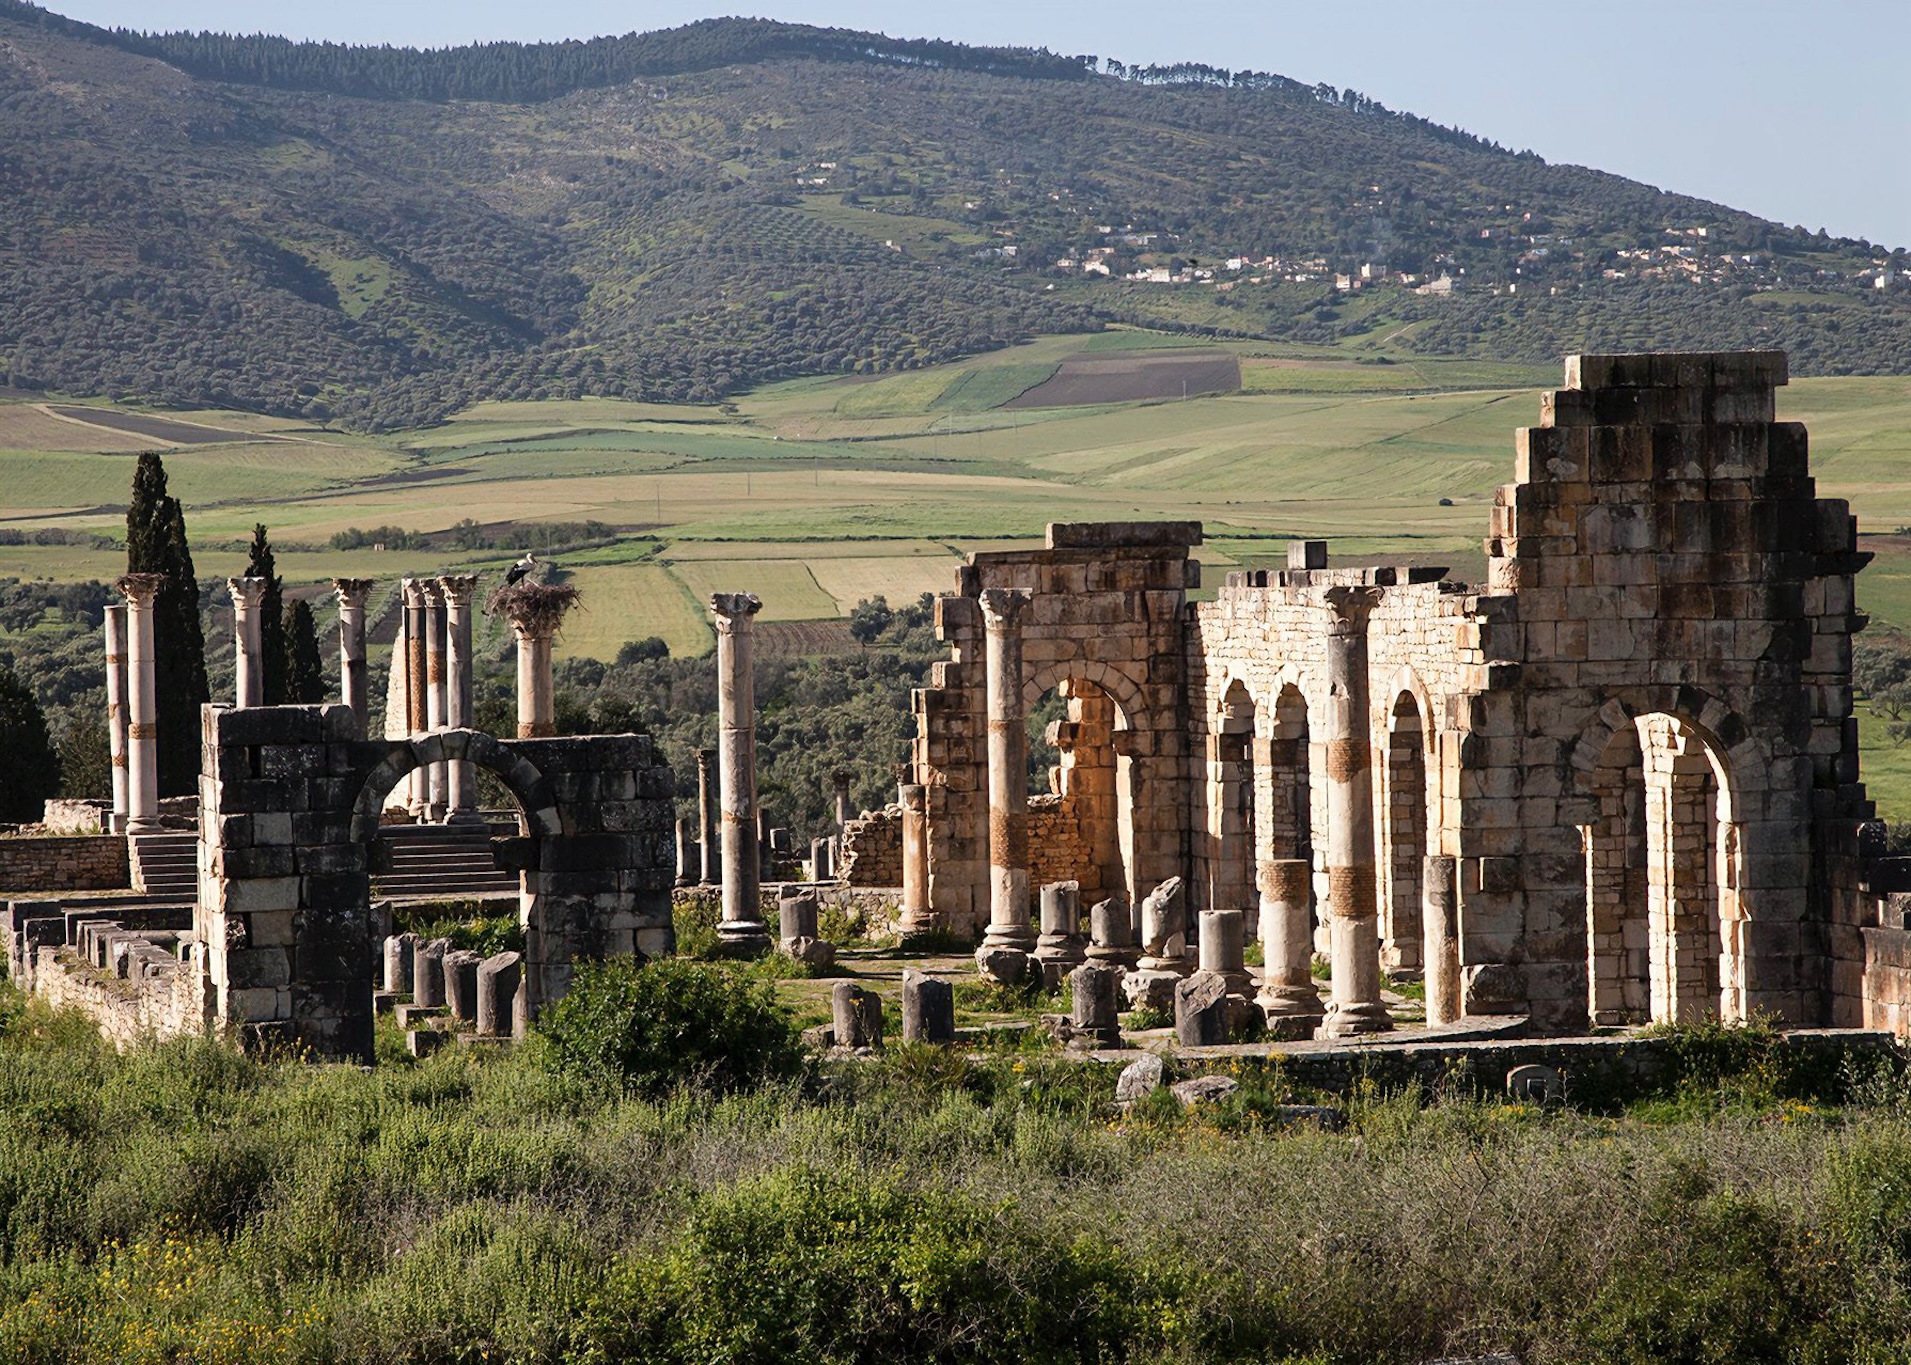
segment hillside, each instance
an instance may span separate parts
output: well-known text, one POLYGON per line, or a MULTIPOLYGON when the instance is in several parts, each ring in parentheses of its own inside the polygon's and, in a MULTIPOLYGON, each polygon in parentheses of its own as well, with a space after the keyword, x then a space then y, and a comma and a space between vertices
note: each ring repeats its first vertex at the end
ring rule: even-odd
POLYGON ((617 40, 420 53, 213 36, 112 33, 0 0, 0 375, 11 388, 253 410, 367 428, 420 426, 477 401, 598 396, 707 403, 777 377, 919 368, 1042 333, 1084 332, 1118 321, 1378 354, 1549 361, 1567 349, 1782 345, 1798 374, 1911 372, 1911 261, 1860 242, 1833 240, 1594 171, 1553 165, 1386 109, 1365 96, 1258 73, 1162 68, 728 19, 617 40))

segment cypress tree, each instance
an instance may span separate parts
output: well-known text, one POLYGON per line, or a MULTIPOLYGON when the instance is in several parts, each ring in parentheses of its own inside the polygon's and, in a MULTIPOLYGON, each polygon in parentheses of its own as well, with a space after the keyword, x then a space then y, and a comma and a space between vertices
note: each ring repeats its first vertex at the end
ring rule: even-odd
POLYGON ((261 633, 262 705, 280 705, 294 700, 288 689, 287 662, 290 656, 286 630, 282 580, 276 573, 275 558, 269 543, 266 525, 260 523, 255 525, 245 576, 265 579, 267 586, 259 607, 261 633))
POLYGON ((41 708, 31 689, 7 666, 0 663, 0 769, 7 779, 0 783, 0 822, 25 823, 42 819, 45 800, 58 792, 61 772, 60 761, 41 708))
POLYGON ((315 704, 324 701, 328 690, 318 643, 314 614, 308 601, 299 598, 291 607, 283 633, 285 645, 285 702, 292 704, 315 704))
POLYGON ((167 479, 159 454, 147 451, 139 457, 127 514, 128 573, 162 573, 169 581, 155 601, 154 626, 158 779, 160 796, 190 795, 197 791, 201 737, 200 708, 209 698, 198 588, 180 503, 167 493, 167 479))

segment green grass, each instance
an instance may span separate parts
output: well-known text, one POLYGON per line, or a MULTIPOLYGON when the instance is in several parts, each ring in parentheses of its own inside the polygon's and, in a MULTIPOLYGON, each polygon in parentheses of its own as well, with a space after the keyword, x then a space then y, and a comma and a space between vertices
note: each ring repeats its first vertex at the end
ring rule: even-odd
POLYGON ((568 582, 580 590, 580 605, 568 615, 556 649, 561 657, 587 657, 610 661, 624 643, 656 635, 666 641, 675 657, 693 657, 707 653, 713 644, 706 598, 699 601, 669 569, 653 562, 615 566, 588 566, 568 569, 568 582))

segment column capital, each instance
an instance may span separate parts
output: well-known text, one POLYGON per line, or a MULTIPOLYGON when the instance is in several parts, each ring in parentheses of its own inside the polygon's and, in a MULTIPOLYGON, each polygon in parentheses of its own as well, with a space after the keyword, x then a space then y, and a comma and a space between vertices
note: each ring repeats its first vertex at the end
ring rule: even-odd
POLYGON ((423 604, 428 608, 438 608, 444 606, 444 598, 440 579, 429 577, 414 580, 423 604))
POLYGON ((716 750, 708 748, 700 748, 694 751, 695 760, 700 774, 706 773, 716 757, 716 750))
POLYGON ((1362 585, 1342 585, 1327 588, 1322 595, 1322 602, 1333 615, 1332 628, 1336 634, 1349 629, 1364 627, 1367 616, 1385 597, 1385 588, 1362 585))
POLYGON ((115 587, 128 598, 129 603, 142 607, 149 606, 157 595, 164 589, 169 580, 167 575, 155 573, 129 573, 116 580, 115 587))
POLYGON ((420 609, 425 605, 422 586, 423 580, 411 577, 405 577, 400 580, 400 590, 406 608, 420 609))
POLYGON ((436 582, 443 601, 446 606, 463 608, 471 605, 478 580, 478 575, 445 575, 438 578, 436 582))
POLYGON ((905 782, 898 785, 899 803, 905 811, 920 813, 927 810, 926 786, 911 782, 905 782))
POLYGON ((269 585, 268 579, 260 577, 234 577, 227 579, 227 585, 235 609, 242 609, 249 612, 259 606, 269 585))
POLYGON ((362 609, 366 604, 370 592, 375 585, 376 580, 365 578, 334 578, 331 583, 340 608, 353 608, 362 609))
POLYGON ((1001 589, 985 589, 980 592, 978 599, 986 628, 993 630, 1004 630, 1018 628, 1031 599, 1030 594, 1024 590, 1001 589))
POLYGON ((759 612, 762 604, 759 596, 749 593, 715 593, 711 595, 710 604, 719 632, 734 633, 740 623, 747 622, 759 612))

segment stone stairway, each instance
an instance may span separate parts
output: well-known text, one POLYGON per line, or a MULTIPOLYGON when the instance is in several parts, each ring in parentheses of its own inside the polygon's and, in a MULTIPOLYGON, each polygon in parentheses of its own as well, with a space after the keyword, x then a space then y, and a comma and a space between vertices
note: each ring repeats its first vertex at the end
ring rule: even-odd
POLYGON ((487 825, 398 825, 382 828, 379 838, 389 847, 389 870, 373 877, 373 896, 391 899, 403 899, 513 895, 519 890, 518 874, 496 868, 489 842, 494 832, 487 825))
POLYGON ((191 902, 197 899, 197 836, 189 830, 129 835, 129 858, 134 889, 150 896, 191 902))

